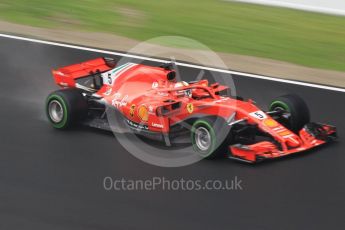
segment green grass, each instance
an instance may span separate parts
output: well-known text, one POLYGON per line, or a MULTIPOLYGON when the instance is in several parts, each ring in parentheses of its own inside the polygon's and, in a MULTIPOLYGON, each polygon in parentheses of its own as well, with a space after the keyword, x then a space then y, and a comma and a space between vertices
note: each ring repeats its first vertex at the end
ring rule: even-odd
POLYGON ((172 35, 183 36, 197 40, 216 51, 256 56, 275 59, 312 67, 345 71, 345 17, 341 17, 270 7, 213 0, 141 0, 85 0, 81 1, 65 0, 54 1, 38 0, 2 0, 0 4, 0 19, 23 24, 45 27, 69 28, 83 30, 109 32, 140 40, 146 40, 157 36, 172 35))

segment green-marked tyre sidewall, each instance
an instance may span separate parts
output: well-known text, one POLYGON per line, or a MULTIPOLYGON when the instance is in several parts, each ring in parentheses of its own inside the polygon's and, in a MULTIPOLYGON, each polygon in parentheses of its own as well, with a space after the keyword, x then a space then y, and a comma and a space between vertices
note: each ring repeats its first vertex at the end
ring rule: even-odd
POLYGON ((285 103, 281 101, 277 100, 278 101, 274 101, 270 104, 269 109, 269 111, 273 111, 275 107, 279 107, 284 108, 287 112, 291 112, 290 109, 290 107, 285 103))
MULTIPOLYGON (((289 95, 284 95, 279 97, 272 101, 271 105, 270 103, 269 110, 271 111, 275 110, 278 107, 280 107, 287 112, 291 114, 290 115, 288 119, 286 119, 287 123, 285 125, 291 130, 296 133, 297 133, 302 129, 304 125, 310 122, 310 114, 309 109, 307 105, 304 100, 297 95, 293 94, 287 94, 289 95)), ((284 120, 281 121, 284 123, 284 120)))
POLYGON ((204 158, 210 157, 212 154, 216 149, 216 135, 214 130, 212 126, 208 121, 203 120, 199 120, 195 122, 192 127, 191 137, 193 149, 204 158), (195 129, 201 126, 207 128, 210 133, 212 141, 211 147, 207 153, 202 153, 197 146, 195 142, 195 129))
POLYGON ((60 96, 56 94, 52 94, 47 98, 46 105, 46 110, 47 116, 52 124, 54 128, 61 129, 65 128, 67 126, 68 122, 68 111, 66 103, 64 99, 60 96), (61 122, 57 123, 56 123, 50 118, 49 111, 49 104, 52 100, 56 100, 60 102, 63 108, 63 118, 61 122))

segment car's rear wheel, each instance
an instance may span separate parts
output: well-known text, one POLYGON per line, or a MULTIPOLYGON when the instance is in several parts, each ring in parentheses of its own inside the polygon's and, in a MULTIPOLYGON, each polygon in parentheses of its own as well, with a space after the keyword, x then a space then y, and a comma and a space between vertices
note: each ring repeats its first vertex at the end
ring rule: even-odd
POLYGON ((76 89, 61 89, 63 90, 58 90, 52 93, 47 97, 46 104, 46 113, 49 121, 50 121, 54 128, 61 129, 65 129, 70 127, 79 122, 86 116, 87 112, 87 103, 80 90, 76 89))
POLYGON ((66 118, 65 113, 65 111, 64 104, 60 102, 61 101, 57 99, 53 99, 49 102, 48 107, 49 118, 55 123, 59 123, 63 122, 63 119, 66 118))
POLYGON ((297 132, 302 129, 304 125, 310 122, 310 114, 309 109, 307 105, 303 99, 297 95, 291 94, 278 97, 271 102, 269 107, 269 111, 278 111, 282 113, 282 114, 278 120, 284 125, 292 131, 297 132))

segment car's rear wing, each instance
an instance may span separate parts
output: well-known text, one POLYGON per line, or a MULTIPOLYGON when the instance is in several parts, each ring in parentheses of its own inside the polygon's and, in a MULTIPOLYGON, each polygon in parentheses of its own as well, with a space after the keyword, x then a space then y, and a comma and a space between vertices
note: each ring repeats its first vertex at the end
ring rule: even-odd
POLYGON ((110 58, 98 58, 96 59, 95 59, 84 62, 77 64, 66 66, 52 71, 53 76, 55 81, 59 86, 66 87, 75 87, 76 82, 75 80, 80 78, 87 77, 91 76, 95 74, 105 72, 115 67, 116 66, 116 62, 114 59, 110 58))

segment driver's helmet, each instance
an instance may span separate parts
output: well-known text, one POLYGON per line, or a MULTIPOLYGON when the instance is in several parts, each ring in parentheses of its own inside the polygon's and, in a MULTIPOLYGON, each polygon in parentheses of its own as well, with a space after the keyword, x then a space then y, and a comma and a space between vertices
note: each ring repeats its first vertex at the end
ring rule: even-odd
POLYGON ((188 83, 184 81, 180 81, 180 82, 175 83, 174 87, 177 88, 186 86, 190 86, 189 85, 188 83))
MULTIPOLYGON (((181 90, 177 91, 178 96, 179 95, 183 95, 188 97, 192 97, 192 90, 190 89, 184 89, 186 90, 181 90)), ((175 83, 174 87, 176 88, 188 86, 190 85, 188 83, 184 81, 180 81, 180 82, 175 83)))

